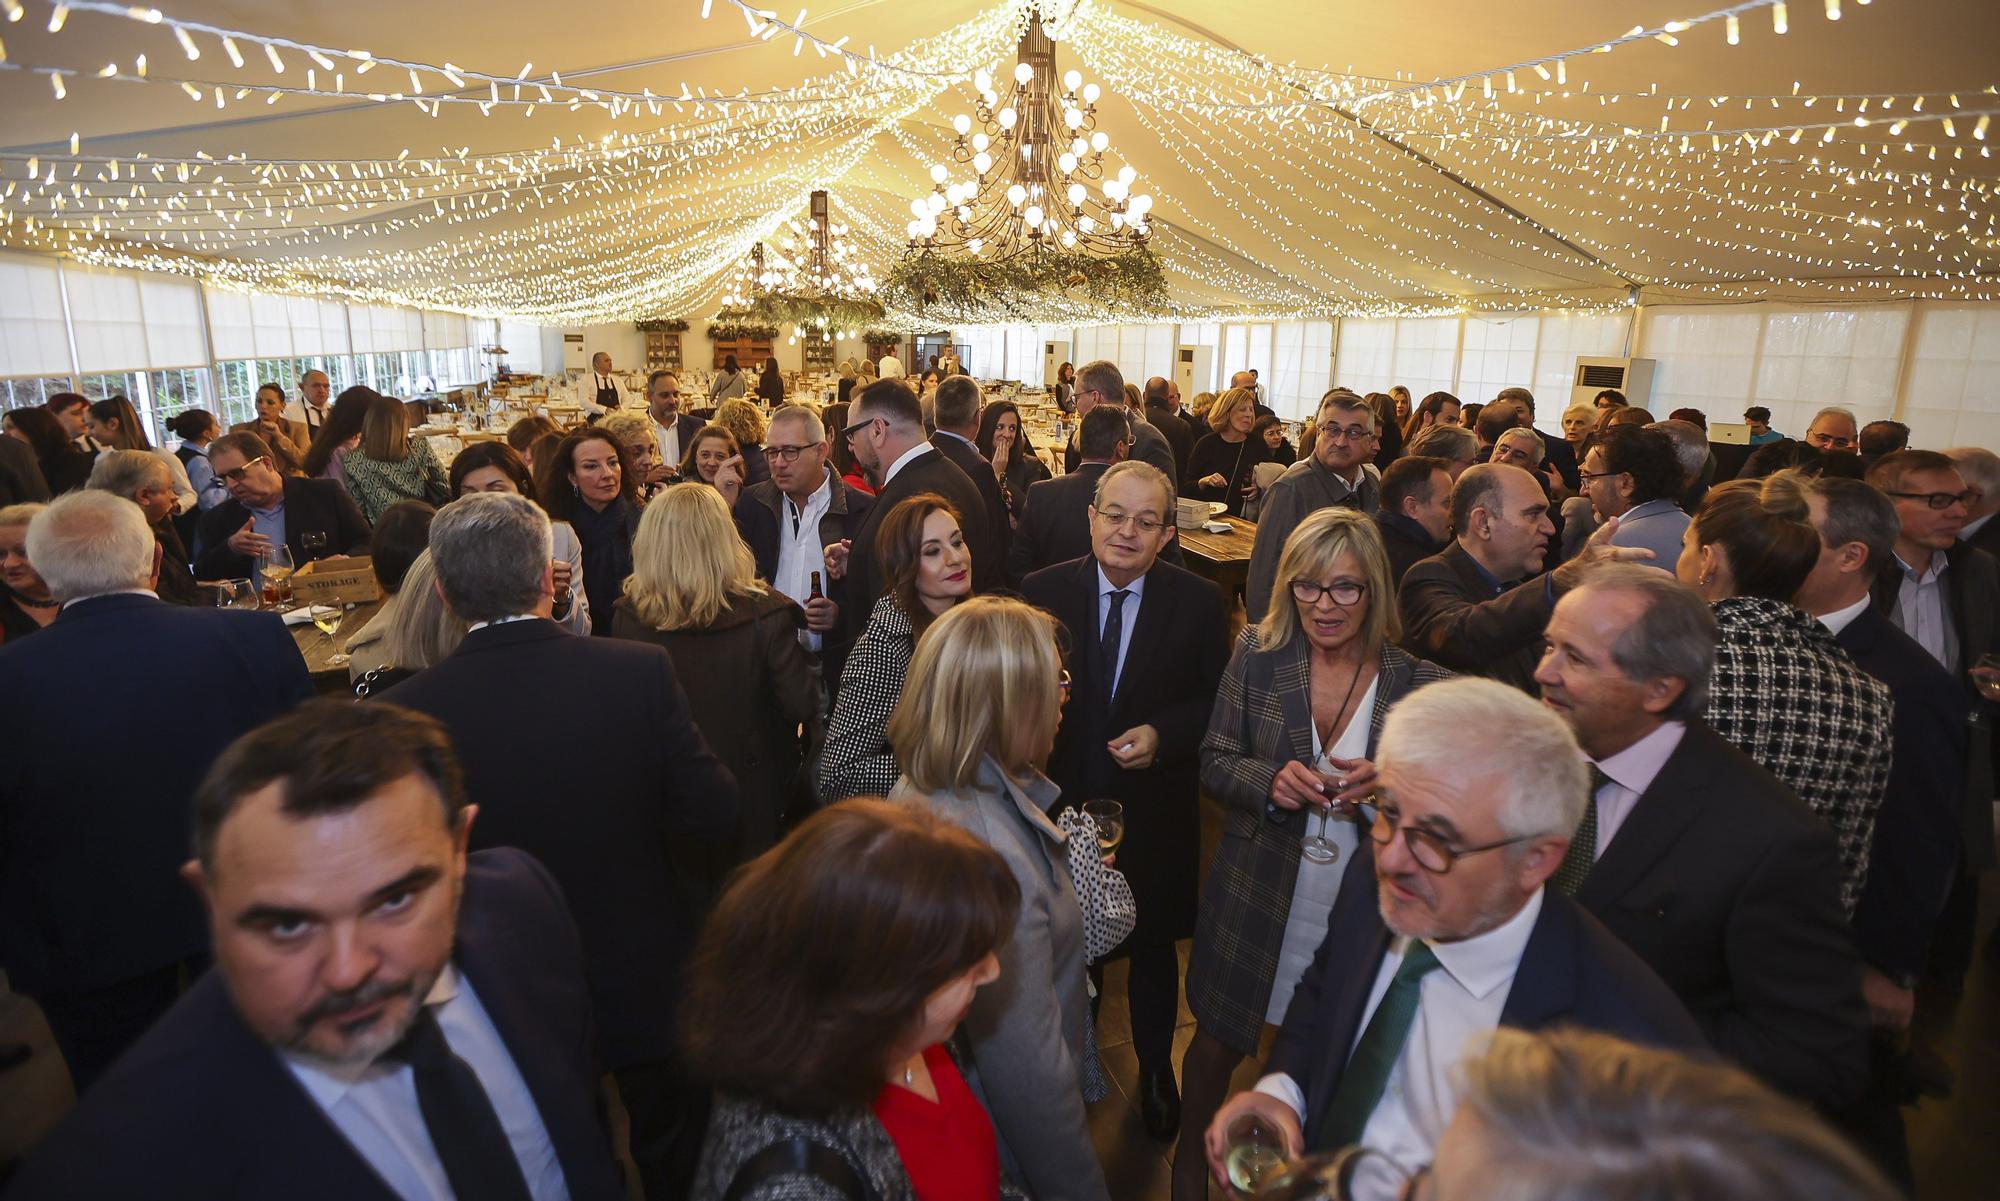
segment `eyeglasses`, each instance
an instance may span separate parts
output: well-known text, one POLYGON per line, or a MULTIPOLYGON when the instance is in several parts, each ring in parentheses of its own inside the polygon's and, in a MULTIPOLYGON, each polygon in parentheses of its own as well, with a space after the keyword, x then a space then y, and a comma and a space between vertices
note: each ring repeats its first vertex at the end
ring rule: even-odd
POLYGON ((843 428, 842 433, 842 438, 851 438, 857 433, 882 419, 878 417, 871 417, 862 419, 843 428))
POLYGON ((1292 581, 1290 587, 1295 600, 1301 605, 1309 607, 1316 605, 1323 596, 1331 596, 1335 603, 1342 606, 1351 606, 1359 602, 1368 589, 1364 583, 1352 581, 1338 581, 1331 585, 1322 585, 1311 580, 1297 579, 1292 581))
POLYGON ((213 473, 218 477, 229 483, 243 483, 246 479, 248 471, 259 462, 266 461, 266 456, 261 456, 252 459, 240 466, 229 470, 213 473))
POLYGON ((1579 479, 1586 482, 1612 477, 1624 473, 1620 472, 1609 472, 1611 471, 1593 473, 1579 471, 1579 479))
POLYGON ((1357 425, 1344 427, 1334 426, 1324 427, 1319 431, 1320 435, 1336 441, 1358 442, 1375 438, 1375 432, 1357 425))
POLYGON ((1092 512, 1095 518, 1114 530, 1122 528, 1129 524, 1143 534, 1152 534, 1163 528, 1166 522, 1144 515, 1126 514, 1115 510, 1103 511, 1097 510, 1093 505, 1092 512))
POLYGON ((763 448, 763 452, 767 459, 778 462, 787 463, 795 462, 804 452, 815 448, 809 445, 791 446, 768 445, 763 448))
POLYGON ((1062 697, 1066 699, 1070 696, 1073 688, 1073 681, 1071 673, 1066 669, 1061 669, 1059 673, 1058 686, 1062 697))
POLYGON ((1454 847, 1443 836, 1412 826, 1400 827, 1400 812, 1372 800, 1363 800, 1354 805, 1355 810, 1370 828, 1370 837, 1378 847, 1386 847, 1392 843, 1400 829, 1411 857, 1425 870, 1438 875, 1447 874, 1459 858, 1531 840, 1542 835, 1532 834, 1476 846, 1454 847))
POLYGON ((1891 497, 1904 499, 1923 500, 1931 510, 1942 510, 1948 508, 1955 503, 1970 507, 1978 503, 1983 494, 1977 490, 1967 489, 1959 493, 1938 492, 1922 493, 1897 491, 1886 493, 1891 497))
POLYGON ((1809 434, 1808 439, 1812 444, 1821 449, 1847 449, 1852 443, 1852 439, 1846 437, 1827 434, 1809 434))

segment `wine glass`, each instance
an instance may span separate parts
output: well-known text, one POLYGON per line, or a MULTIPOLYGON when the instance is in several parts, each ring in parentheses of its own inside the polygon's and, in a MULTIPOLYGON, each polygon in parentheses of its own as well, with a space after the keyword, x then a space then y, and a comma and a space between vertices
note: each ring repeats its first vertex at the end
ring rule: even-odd
POLYGON ((1121 844, 1126 830, 1124 811, 1121 802, 1105 799, 1085 801, 1081 811, 1094 822, 1101 856, 1108 857, 1113 855, 1121 844))
POLYGON ((328 534, 322 530, 308 530, 301 533, 301 544, 307 560, 312 561, 325 557, 328 544, 328 534))
POLYGON ((309 611, 313 622, 331 651, 326 660, 326 665, 331 668, 345 667, 349 661, 349 655, 334 648, 333 637, 341 626, 348 613, 355 607, 351 604, 336 603, 323 606, 312 606, 309 611))
MULTIPOLYGON (((1330 796, 1327 803, 1313 806, 1318 820, 1317 830, 1309 835, 1303 843, 1302 853, 1307 860, 1319 864, 1334 864, 1340 859, 1340 847, 1326 836, 1334 805, 1330 796)), ((1345 778, 1321 774, 1322 783, 1331 792, 1336 792, 1345 786, 1345 778)))
POLYGON ((1278 1127, 1255 1113, 1245 1113, 1234 1119, 1226 1129, 1225 1169, 1232 1188, 1241 1196, 1253 1196, 1262 1184, 1282 1172, 1285 1166, 1283 1139, 1278 1127))
POLYGON ((1972 677, 1981 694, 1989 700, 2000 701, 2000 654, 1990 654, 1983 657, 1971 671, 1972 677))
POLYGON ((1256 1196, 1259 1201, 1347 1201, 1358 1198, 1409 1197, 1412 1183, 1425 1173, 1413 1172, 1387 1153, 1362 1146, 1352 1146, 1333 1153, 1311 1156, 1265 1178, 1256 1196))
POLYGON ((272 546, 258 561, 265 604, 276 606, 282 604, 290 598, 289 580, 294 568, 293 560, 288 547, 280 543, 272 546))

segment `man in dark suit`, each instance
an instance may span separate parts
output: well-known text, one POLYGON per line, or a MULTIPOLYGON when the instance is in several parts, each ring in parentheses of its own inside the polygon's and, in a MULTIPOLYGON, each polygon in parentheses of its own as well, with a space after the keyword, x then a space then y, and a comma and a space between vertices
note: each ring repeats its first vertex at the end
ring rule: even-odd
POLYGON ((268 446, 254 433, 231 433, 215 439, 209 446, 209 462, 216 478, 224 483, 231 496, 201 516, 192 565, 197 580, 256 578, 255 561, 275 544, 288 547, 295 567, 302 567, 315 556, 368 554, 370 526, 346 491, 337 481, 280 475, 268 446), (308 532, 325 536, 324 546, 309 551, 303 540, 308 532))
POLYGON ((1148 464, 1127 462, 1103 473, 1090 509, 1091 554, 1032 573, 1021 586, 1024 598, 1054 615, 1067 631, 1072 685, 1046 771, 1068 797, 1117 800, 1125 807, 1127 835, 1117 858, 1138 903, 1138 925, 1129 939, 1128 994, 1139 1077, 1142 1120, 1153 1138, 1170 1139, 1179 1129, 1179 1102, 1170 1059, 1178 1006, 1176 941, 1193 934, 1200 863, 1198 749, 1229 652, 1221 591, 1195 574, 1157 560, 1174 535, 1174 493, 1169 480, 1148 464))
POLYGON ((1954 463, 1967 486, 1979 494, 1979 498, 1968 506, 1967 520, 1960 533, 1961 540, 2000 559, 2000 523, 1992 519, 2000 512, 2000 456, 1983 447, 1956 447, 1944 452, 1954 463))
POLYGON ((1591 795, 1571 853, 1554 880, 1644 959, 1687 1004, 1715 1048, 1767 1083, 1808 1102, 1838 1107, 1858 1095, 1867 1073, 1868 1021, 1860 990, 1862 971, 1838 898, 1841 876, 1832 830, 1777 779, 1701 722, 1717 637, 1711 610, 1693 591, 1654 569, 1629 566, 1603 566, 1557 603, 1536 677, 1545 704, 1571 724, 1596 769, 1591 795))
POLYGON ((677 477, 681 461, 703 423, 701 419, 690 413, 681 413, 682 392, 676 375, 667 370, 655 370, 649 374, 647 385, 647 405, 657 444, 659 462, 677 477))
POLYGON ((1007 505, 991 463, 980 453, 974 440, 978 434, 982 398, 978 385, 971 377, 955 374, 939 385, 934 401, 935 430, 929 442, 970 478, 979 492, 984 506, 990 544, 997 548, 1003 573, 1012 529, 1007 505))
POLYGON ((1381 477, 1381 506, 1374 515, 1390 565, 1390 581, 1398 586, 1409 567, 1444 550, 1449 540, 1452 482, 1447 461, 1436 457, 1406 456, 1391 464, 1381 477))
MULTIPOLYGON (((1013 532, 1007 571, 1009 581, 1016 586, 1030 574, 1050 565, 1075 559, 1090 552, 1091 538, 1088 510, 1094 498, 1099 478, 1114 464, 1124 460, 1131 435, 1129 422, 1119 410, 1106 407, 1100 416, 1096 410, 1081 422, 1076 442, 1083 456, 1075 469, 1060 477, 1032 484, 1024 500, 1019 526, 1013 532)), ((1178 566, 1180 559, 1177 542, 1170 542, 1163 556, 1178 566)))
POLYGON ((673 1015, 684 959, 693 942, 704 898, 676 863, 676 846, 734 835, 737 809, 736 784, 699 733, 665 650, 624 640, 575 637, 549 619, 553 599, 548 520, 531 500, 509 493, 462 496, 438 514, 430 530, 430 552, 446 605, 472 627, 452 655, 387 692, 388 700, 430 714, 444 723, 466 766, 467 793, 482 811, 474 846, 517 846, 546 863, 572 906, 582 944, 604 1066, 614 1074, 631 1121, 633 1154, 652 1199, 685 1196, 698 1152, 707 1098, 684 1079, 675 1063, 673 1015), (523 718, 531 719, 533 747, 523 750, 523 718))
MULTIPOLYGON (((852 538, 875 499, 841 480, 830 464, 825 428, 818 415, 802 405, 785 405, 772 414, 763 453, 770 464, 772 478, 744 489, 733 511, 739 535, 751 549, 759 577, 802 606, 806 620, 804 640, 809 650, 825 652, 825 637, 835 629, 845 603, 844 582, 825 579, 823 547, 852 538), (820 575, 820 600, 812 599, 813 575, 820 575)), ((829 675, 838 675, 838 660, 830 663, 829 675)))
POLYGON ((0 436, 0 508, 17 503, 46 502, 50 496, 49 486, 33 450, 28 443, 16 438, 0 436))
MULTIPOLYGON (((1126 414, 1133 424, 1128 457, 1151 464, 1171 478, 1177 479, 1173 448, 1164 435, 1127 406, 1123 376, 1116 365, 1107 360, 1095 360, 1084 365, 1076 374, 1076 414, 1080 422, 1099 404, 1109 405, 1126 414)), ((1081 460, 1081 452, 1074 439, 1065 452, 1065 471, 1075 471, 1081 460)))
MULTIPOLYGON (((1578 494, 1581 486, 1580 471, 1574 448, 1567 440, 1559 435, 1553 436, 1536 429, 1545 447, 1543 463, 1557 470, 1570 494, 1578 494)), ((1494 403, 1510 401, 1519 409, 1523 425, 1533 428, 1537 404, 1530 390, 1524 387, 1513 386, 1499 390, 1494 403)))
POLYGON ((1993 802, 1995 794, 1994 705, 1979 694, 1971 671, 1996 650, 1996 615, 2000 615, 2000 567, 1993 556, 1958 538, 1967 522, 1972 497, 1952 458, 1932 451, 1901 451, 1884 456, 1870 470, 1866 480, 1895 502, 1900 528, 1893 556, 1873 587, 1876 605, 1956 679, 1968 718, 1960 863, 1935 936, 1930 974, 1955 991, 1970 966, 1977 918, 1978 878, 1996 865, 1993 802))
POLYGON ((1398 600, 1404 627, 1403 645, 1412 653, 1455 670, 1486 676, 1532 692, 1542 633, 1556 597, 1575 583, 1589 566, 1608 560, 1640 560, 1650 552, 1610 545, 1618 524, 1614 519, 1598 529, 1576 557, 1553 572, 1537 577, 1553 530, 1546 492, 1530 473, 1509 464, 1483 464, 1465 470, 1451 490, 1451 523, 1458 536, 1443 552, 1410 566, 1399 585, 1398 600))
POLYGON ((8 766, 0 781, 0 952, 14 990, 39 1000, 80 1093, 175 1000, 184 981, 204 966, 207 942, 196 899, 174 878, 189 846, 188 804, 203 770, 233 737, 315 695, 298 648, 278 617, 166 605, 150 592, 158 570, 158 545, 138 505, 106 492, 83 491, 60 497, 28 526, 28 554, 64 609, 48 628, 0 648, 0 729, 6 730, 8 766))
POLYGON ((1210 1126, 1205 1146, 1219 1179, 1231 1121, 1254 1112, 1279 1129, 1288 1155, 1363 1144, 1408 1165, 1427 1163, 1456 1102, 1453 1067, 1479 1037, 1501 1026, 1531 1031, 1566 1024, 1678 1049, 1701 1049, 1701 1032, 1664 983, 1595 919, 1546 883, 1563 861, 1586 798, 1588 777, 1572 733, 1532 700, 1490 680, 1460 679, 1429 685, 1401 701, 1384 722, 1376 762, 1383 800, 1360 807, 1370 831, 1343 877, 1322 944, 1299 982, 1257 1088, 1227 1101, 1210 1126), (1439 730, 1455 731, 1449 752, 1438 748, 1439 730))
POLYGON ((437 722, 388 705, 360 705, 320 699, 239 739, 216 761, 195 802, 196 861, 183 870, 207 906, 217 965, 118 1063, 26 1166, 10 1198, 143 1197, 183 1201, 383 1201, 416 1196, 614 1201, 625 1196, 598 1107, 588 1005, 577 939, 556 883, 534 859, 514 849, 466 853, 477 808, 466 804, 451 746, 437 722))
POLYGON ((986 592, 1004 586, 1004 558, 992 541, 992 530, 979 489, 967 474, 926 441, 919 402, 901 380, 883 378, 856 393, 843 434, 861 466, 883 482, 872 506, 847 546, 836 545, 828 556, 829 569, 847 580, 845 591, 849 602, 840 628, 849 641, 860 633, 884 587, 875 560, 874 534, 884 516, 899 501, 927 491, 943 496, 958 510, 964 539, 973 557, 974 590, 986 592))
POLYGON ((1170 379, 1156 376, 1147 379, 1142 396, 1143 419, 1159 430, 1167 439, 1172 450, 1178 479, 1184 474, 1197 434, 1179 414, 1180 400, 1177 385, 1170 379))

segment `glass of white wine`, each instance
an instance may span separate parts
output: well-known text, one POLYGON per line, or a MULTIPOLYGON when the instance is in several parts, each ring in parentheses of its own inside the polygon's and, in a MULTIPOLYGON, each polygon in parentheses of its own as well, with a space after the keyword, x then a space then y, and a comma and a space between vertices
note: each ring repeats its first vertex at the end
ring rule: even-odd
POLYGON ((1226 1131, 1225 1169, 1232 1187, 1240 1196, 1254 1196, 1264 1183, 1281 1173, 1285 1167, 1284 1146, 1281 1132, 1277 1126, 1254 1113, 1244 1113, 1231 1122, 1226 1131))
POLYGON ((1081 811, 1094 822, 1101 856, 1106 857, 1113 855, 1121 844, 1126 830, 1124 811, 1121 803, 1112 800, 1100 799, 1085 802, 1081 811))
POLYGON ((323 606, 315 605, 310 608, 313 623, 327 643, 329 650, 333 651, 325 661, 329 668, 345 667, 350 657, 334 648, 333 636, 339 629, 351 607, 344 604, 330 604, 323 606))

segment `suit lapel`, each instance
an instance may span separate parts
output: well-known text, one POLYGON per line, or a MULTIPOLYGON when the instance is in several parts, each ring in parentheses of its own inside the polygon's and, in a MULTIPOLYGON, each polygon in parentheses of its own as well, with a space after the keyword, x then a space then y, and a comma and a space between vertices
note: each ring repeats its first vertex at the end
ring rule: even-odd
POLYGON ((1574 915, 1566 906, 1572 903, 1550 891, 1544 893, 1541 911, 1526 944, 1500 1016, 1500 1025, 1521 1029, 1537 1029, 1548 1025, 1574 1010, 1578 952, 1574 915))
POLYGON ((1309 647, 1303 634, 1295 634, 1285 647, 1275 654, 1272 666, 1272 687, 1279 697, 1287 736, 1293 758, 1310 765, 1316 757, 1313 749, 1314 727, 1311 707, 1309 647))
POLYGON ((1712 771, 1712 740, 1721 741, 1699 722, 1690 722, 1681 741, 1646 792, 1642 794, 1577 893, 1576 901, 1589 909, 1614 900, 1671 849, 1684 829, 1697 817, 1708 792, 1712 771))

